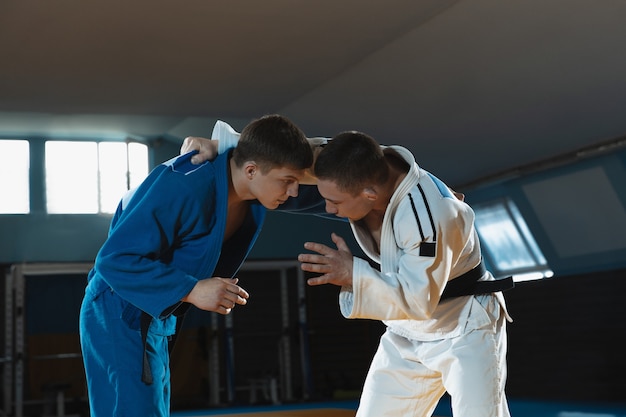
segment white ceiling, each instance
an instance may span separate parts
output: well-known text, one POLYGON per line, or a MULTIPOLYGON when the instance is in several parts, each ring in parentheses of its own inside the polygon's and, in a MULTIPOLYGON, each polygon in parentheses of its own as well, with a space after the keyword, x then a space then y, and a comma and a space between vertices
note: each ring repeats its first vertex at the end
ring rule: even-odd
POLYGON ((373 135, 380 143, 404 145, 414 152, 419 163, 452 185, 466 184, 507 170, 626 135, 626 0, 184 0, 85 1, 81 0, 3 0, 0 4, 0 135, 125 135, 137 137, 208 135, 216 118, 226 120, 240 128, 250 120, 267 113, 281 113, 291 118, 310 136, 331 136, 343 130, 356 129, 373 135))

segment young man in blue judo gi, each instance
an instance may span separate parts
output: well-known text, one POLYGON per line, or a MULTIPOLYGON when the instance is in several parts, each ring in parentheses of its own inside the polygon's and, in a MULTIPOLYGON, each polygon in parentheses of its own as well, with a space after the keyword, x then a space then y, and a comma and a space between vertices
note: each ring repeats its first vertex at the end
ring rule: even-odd
MULTIPOLYGON (((98 253, 91 271, 80 313, 80 336, 92 417, 157 417, 170 416, 170 399, 169 341, 175 335, 178 316, 191 304, 203 310, 227 314, 237 305, 244 306, 249 296, 233 277, 245 259, 258 236, 267 210, 277 209, 290 198, 298 195, 300 182, 313 161, 311 146, 302 131, 286 118, 270 114, 252 122, 243 130, 237 148, 221 154, 213 161, 195 165, 190 162, 191 154, 179 156, 156 167, 141 185, 123 198, 112 220, 108 237, 98 253)), ((298 208, 305 207, 307 198, 302 197, 298 208)), ((317 210, 323 212, 323 205, 317 210)))

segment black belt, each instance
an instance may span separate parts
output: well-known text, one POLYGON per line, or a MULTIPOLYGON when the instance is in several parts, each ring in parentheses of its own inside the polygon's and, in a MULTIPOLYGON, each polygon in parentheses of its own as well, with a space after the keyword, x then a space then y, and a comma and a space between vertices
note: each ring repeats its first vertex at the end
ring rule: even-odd
MULTIPOLYGON (((141 379, 144 384, 149 385, 153 384, 153 377, 148 358, 148 350, 152 350, 154 348, 148 344, 147 339, 148 331, 153 318, 146 312, 142 312, 141 317, 140 328, 143 346, 143 356, 142 375, 141 379)), ((183 323, 183 319, 185 314, 191 305, 187 303, 182 303, 173 313, 177 318, 175 333, 169 337, 168 346, 168 354, 171 354, 177 337, 181 329, 183 323)))
POLYGON ((478 266, 460 276, 448 281, 441 297, 439 301, 454 297, 491 293, 508 290, 514 288, 514 283, 511 276, 500 279, 488 281, 479 281, 479 279, 487 272, 482 259, 478 266))

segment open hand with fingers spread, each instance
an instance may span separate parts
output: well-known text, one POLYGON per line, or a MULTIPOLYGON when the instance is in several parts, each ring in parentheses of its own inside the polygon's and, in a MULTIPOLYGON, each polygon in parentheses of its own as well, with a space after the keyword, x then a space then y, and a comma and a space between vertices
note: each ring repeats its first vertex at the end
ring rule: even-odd
POLYGON ((333 249, 321 243, 307 242, 304 245, 305 249, 319 253, 317 254, 299 254, 298 259, 301 263, 301 269, 304 271, 324 274, 318 277, 308 279, 307 283, 312 286, 316 285, 331 284, 339 286, 352 286, 353 257, 351 252, 344 239, 334 233, 330 236, 338 249, 333 249))
POLYGON ((237 285, 238 279, 234 278, 230 279, 215 277, 198 281, 190 293, 182 301, 188 302, 203 310, 215 312, 222 314, 229 314, 236 305, 245 305, 249 296, 248 292, 237 285))

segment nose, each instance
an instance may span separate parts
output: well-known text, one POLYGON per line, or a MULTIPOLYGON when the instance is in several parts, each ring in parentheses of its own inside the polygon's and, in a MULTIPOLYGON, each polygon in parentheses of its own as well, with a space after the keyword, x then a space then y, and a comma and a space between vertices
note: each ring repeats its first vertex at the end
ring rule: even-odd
POLYGON ((337 214, 338 211, 336 206, 333 204, 327 201, 326 202, 325 209, 327 213, 332 214, 337 214))
POLYGON ((298 196, 298 192, 299 184, 298 182, 295 183, 290 185, 287 189, 287 195, 291 197, 296 197, 298 196))

